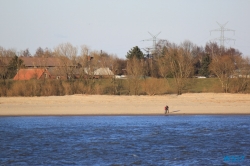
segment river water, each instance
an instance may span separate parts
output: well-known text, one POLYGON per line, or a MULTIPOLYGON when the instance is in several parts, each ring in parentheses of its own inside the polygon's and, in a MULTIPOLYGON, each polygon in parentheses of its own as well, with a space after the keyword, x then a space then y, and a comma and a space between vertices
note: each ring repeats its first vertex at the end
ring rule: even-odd
POLYGON ((64 116, 60 117, 56 116, 34 117, 0 117, 0 165, 104 165, 250 165, 250 116, 213 116, 203 115, 195 116, 190 116, 64 116))

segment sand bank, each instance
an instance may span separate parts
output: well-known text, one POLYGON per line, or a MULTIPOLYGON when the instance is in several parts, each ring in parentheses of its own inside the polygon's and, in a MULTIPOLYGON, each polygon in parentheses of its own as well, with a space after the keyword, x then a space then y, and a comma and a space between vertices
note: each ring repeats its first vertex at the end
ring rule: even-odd
POLYGON ((27 116, 50 115, 164 115, 164 106, 167 104, 170 108, 170 115, 205 114, 250 114, 250 94, 226 94, 204 93, 195 94, 191 93, 192 94, 184 94, 179 96, 175 95, 153 96, 125 96, 91 95, 80 95, 60 96, 38 97, 0 97, 0 116, 27 116))

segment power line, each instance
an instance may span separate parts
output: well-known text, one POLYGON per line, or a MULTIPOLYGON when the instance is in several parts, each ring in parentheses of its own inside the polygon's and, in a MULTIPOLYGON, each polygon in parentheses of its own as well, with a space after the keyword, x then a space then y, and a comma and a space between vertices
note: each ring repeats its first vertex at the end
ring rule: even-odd
POLYGON ((235 40, 235 39, 225 37, 224 34, 225 31, 233 31, 235 34, 235 30, 233 30, 225 28, 225 27, 228 22, 227 22, 224 24, 223 25, 218 23, 217 21, 217 23, 220 27, 221 28, 215 29, 210 31, 210 36, 211 34, 211 32, 214 31, 220 31, 221 33, 220 37, 218 38, 213 39, 215 40, 219 40, 220 42, 220 47, 224 47, 224 45, 225 41, 230 40, 236 41, 235 40))
POLYGON ((142 40, 143 41, 153 41, 153 45, 151 49, 153 49, 154 52, 156 49, 156 41, 160 39, 157 39, 157 36, 161 33, 160 31, 157 35, 153 35, 149 32, 148 32, 152 37, 153 38, 142 40))

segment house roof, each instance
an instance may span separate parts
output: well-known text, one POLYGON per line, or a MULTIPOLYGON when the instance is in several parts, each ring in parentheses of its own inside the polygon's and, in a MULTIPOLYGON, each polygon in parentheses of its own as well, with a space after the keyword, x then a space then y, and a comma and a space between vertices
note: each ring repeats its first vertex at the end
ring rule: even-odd
POLYGON ((52 68, 48 68, 48 72, 49 72, 51 76, 65 76, 66 78, 66 74, 62 69, 54 67, 52 68))
POLYGON ((14 80, 24 80, 37 79, 41 78, 41 77, 43 74, 45 70, 43 69, 20 69, 17 73, 13 79, 14 80))
POLYGON ((100 69, 96 69, 94 72, 94 75, 104 75, 102 76, 109 75, 114 75, 112 71, 108 68, 98 68, 100 69))
POLYGON ((89 68, 84 68, 84 72, 87 74, 99 75, 106 76, 114 75, 114 73, 108 68, 99 68, 95 70, 92 72, 91 71, 89 68))
POLYGON ((61 66, 60 60, 58 58, 52 57, 45 58, 39 57, 21 57, 19 58, 23 60, 23 64, 27 67, 54 67, 61 66))

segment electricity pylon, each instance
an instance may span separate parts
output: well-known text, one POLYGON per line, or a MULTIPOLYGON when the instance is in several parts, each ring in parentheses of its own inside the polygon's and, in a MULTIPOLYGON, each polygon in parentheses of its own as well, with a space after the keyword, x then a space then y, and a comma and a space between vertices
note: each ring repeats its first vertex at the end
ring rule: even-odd
POLYGON ((153 35, 149 32, 148 32, 152 37, 153 38, 142 40, 143 41, 153 41, 153 47, 152 48, 154 52, 156 49, 156 41, 160 39, 157 39, 157 36, 161 33, 160 31, 157 35, 153 35))
POLYGON ((224 31, 233 31, 235 34, 235 30, 233 30, 225 28, 225 27, 228 22, 227 22, 224 24, 223 25, 218 23, 217 21, 217 24, 221 27, 217 29, 215 29, 210 31, 210 36, 211 34, 211 32, 214 31, 220 31, 221 33, 220 37, 218 38, 213 39, 215 40, 219 40, 220 42, 220 47, 224 47, 224 42, 227 40, 231 40, 235 41, 235 39, 225 37, 224 35, 224 31))

